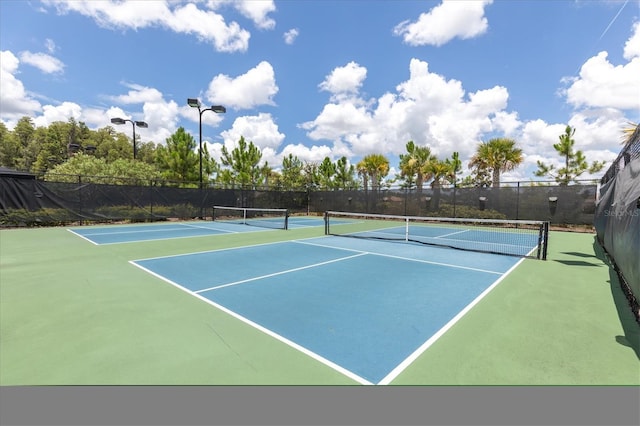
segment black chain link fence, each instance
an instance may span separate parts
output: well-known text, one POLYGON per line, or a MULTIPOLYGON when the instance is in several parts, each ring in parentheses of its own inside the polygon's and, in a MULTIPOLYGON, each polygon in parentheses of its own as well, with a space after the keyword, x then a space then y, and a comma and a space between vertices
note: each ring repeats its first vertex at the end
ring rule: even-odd
MULTIPOLYGON (((619 281, 637 321, 640 323, 640 173, 640 125, 635 130, 616 159, 601 180, 601 187, 594 222, 598 241, 608 256, 619 277, 619 281)), ((634 350, 640 354, 640 347, 637 341, 634 350)))
POLYGON ((329 210, 412 216, 530 220, 543 220, 559 225, 593 225, 597 187, 593 184, 562 186, 528 186, 517 184, 512 186, 496 188, 459 188, 455 187, 423 190, 393 189, 378 191, 312 191, 309 196, 309 211, 318 212, 329 210))
POLYGON ((562 226, 592 226, 594 219, 597 186, 593 183, 565 186, 559 186, 544 182, 515 183, 496 188, 466 188, 448 187, 423 189, 345 190, 322 191, 314 190, 286 191, 263 189, 248 190, 207 187, 201 188, 173 182, 114 182, 112 178, 78 176, 56 180, 49 175, 45 181, 41 177, 0 175, 0 226, 25 226, 118 221, 154 221, 158 220, 204 218, 211 217, 213 205, 262 208, 288 208, 291 214, 321 214, 327 210, 414 216, 485 218, 543 220, 562 226))

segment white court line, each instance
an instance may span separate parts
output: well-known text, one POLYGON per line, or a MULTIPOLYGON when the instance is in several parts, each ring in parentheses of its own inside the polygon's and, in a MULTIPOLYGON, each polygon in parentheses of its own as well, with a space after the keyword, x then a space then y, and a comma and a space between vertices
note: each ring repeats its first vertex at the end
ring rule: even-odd
MULTIPOLYGON (((76 232, 71 229, 67 228, 67 230, 95 245, 103 246, 106 245, 125 244, 169 240, 184 238, 190 238, 209 237, 219 235, 217 234, 212 234, 181 236, 168 237, 164 238, 145 239, 126 241, 120 241, 104 243, 98 243, 76 232)), ((234 231, 225 229, 210 227, 197 227, 198 228, 214 231, 219 231, 220 233, 239 234, 271 231, 272 229, 267 228, 256 229, 249 231, 234 231)), ((103 235, 107 236, 121 234, 125 234, 147 232, 149 233, 154 232, 165 232, 168 230, 146 230, 142 231, 123 231, 99 233, 88 233, 85 235, 94 236, 99 236, 103 235)), ((179 226, 196 227, 194 225, 181 225, 179 226)), ((179 232, 180 230, 174 228, 169 230, 179 232)))
MULTIPOLYGON (((190 235, 188 236, 184 235, 171 237, 146 239, 126 241, 120 241, 104 243, 93 243, 100 246, 116 245, 123 244, 143 243, 152 242, 164 241, 188 238, 216 237, 221 234, 205 234, 203 235, 190 235)), ((102 235, 109 235, 107 234, 99 234, 102 235)))
POLYGON ((145 260, 167 258, 202 253, 243 249, 249 247, 263 246, 287 243, 296 243, 347 251, 356 253, 355 255, 277 273, 201 290, 194 292, 132 261, 128 261, 137 267, 186 292, 257 329, 339 372, 357 382, 364 385, 373 385, 375 384, 342 367, 326 359, 320 355, 224 307, 200 295, 199 293, 214 289, 277 275, 361 256, 368 254, 394 258, 455 268, 465 269, 501 275, 498 279, 422 345, 381 380, 377 385, 387 385, 411 364, 428 348, 461 318, 525 259, 521 259, 505 273, 465 267, 438 262, 434 262, 358 250, 315 243, 305 240, 315 240, 319 237, 311 237, 300 240, 291 240, 257 244, 253 245, 204 251, 195 253, 157 257, 145 260))
POLYGON ((94 241, 88 238, 87 238, 83 235, 79 234, 73 230, 68 228, 67 227, 67 231, 68 231, 81 238, 95 245, 101 245, 94 241))
POLYGON ((285 274, 302 270, 312 268, 346 260, 361 256, 368 254, 363 252, 354 255, 326 261, 291 269, 256 277, 220 285, 208 288, 195 291, 195 293, 200 293, 212 290, 216 290, 222 288, 262 279, 285 274))
POLYGON ((223 229, 211 227, 198 226, 185 224, 181 224, 177 225, 170 225, 168 226, 164 225, 167 229, 144 229, 126 230, 107 232, 88 232, 84 234, 88 236, 103 235, 111 236, 110 235, 132 234, 139 233, 153 233, 176 232, 181 232, 185 228, 189 228, 202 229, 212 231, 216 231, 232 233, 236 233, 239 231, 231 231, 223 229))
POLYGON ((225 230, 227 229, 218 228, 214 226, 204 226, 185 223, 186 224, 178 224, 181 226, 189 228, 194 228, 198 229, 211 230, 224 232, 231 233, 239 233, 239 231, 225 230))
POLYGON ((176 225, 171 225, 166 227, 168 228, 162 230, 154 229, 136 229, 120 230, 116 230, 119 228, 115 228, 108 232, 87 232, 84 234, 88 236, 103 235, 118 235, 122 234, 145 233, 164 232, 175 231, 179 231, 180 229, 172 227, 176 225))
MULTIPOLYGON (((431 240, 442 239, 446 241, 456 242, 471 245, 472 247, 483 246, 496 246, 520 248, 527 248, 530 250, 528 253, 537 248, 534 245, 531 249, 529 245, 518 244, 500 243, 492 242, 488 241, 470 240, 451 238, 447 238, 450 236, 467 232, 477 231, 474 229, 465 229, 467 230, 458 231, 438 236, 425 236, 417 234, 410 234, 410 238, 412 237, 416 240, 427 243, 431 240)), ((355 232, 354 234, 365 234, 373 232, 379 234, 394 236, 399 238, 392 238, 393 241, 405 241, 404 235, 390 232, 383 232, 383 230, 394 229, 397 228, 382 228, 377 230, 355 232)), ((441 246, 444 244, 432 244, 441 246)), ((512 254, 516 256, 520 256, 520 254, 512 254)), ((517 234, 506 234, 509 235, 519 235, 517 234)))
POLYGON ((474 271, 493 274, 502 275, 503 272, 488 270, 457 265, 445 263, 398 256, 374 252, 351 249, 315 243, 300 241, 302 240, 292 241, 293 242, 301 244, 313 245, 322 247, 338 249, 350 251, 377 256, 393 258, 415 262, 430 264, 441 266, 474 271))
MULTIPOLYGON (((306 240, 315 240, 321 237, 315 236, 297 240, 287 240, 271 242, 253 244, 234 247, 230 247, 211 250, 205 250, 194 252, 161 256, 149 258, 135 259, 134 262, 169 258, 173 257, 177 257, 216 252, 222 251, 239 250, 248 248, 272 245, 292 243, 298 243, 302 242, 306 240)), ((357 250, 344 249, 339 247, 325 246, 328 248, 330 248, 342 250, 346 250, 354 252, 362 252, 357 250)))
POLYGON ((525 259, 521 259, 479 295, 439 330, 434 334, 422 345, 403 361, 378 383, 380 385, 386 385, 390 383, 403 371, 411 364, 443 335, 457 322, 478 303, 525 259))
POLYGON ((465 230, 453 232, 447 234, 439 235, 441 236, 431 237, 434 238, 445 238, 449 236, 458 234, 468 232, 471 230, 469 229, 465 229, 465 230))
MULTIPOLYGON (((133 260, 135 262, 152 260, 186 256, 224 251, 239 250, 247 248, 288 243, 293 241, 279 241, 273 242, 261 243, 250 245, 234 247, 230 247, 211 250, 205 250, 196 252, 192 252, 180 254, 174 254, 170 255, 139 259, 133 260)), ((311 238, 317 238, 316 236, 311 238)))
POLYGON ((318 354, 248 319, 231 310, 208 299, 140 265, 132 261, 128 262, 148 273, 168 283, 218 309, 280 341, 293 348, 320 362, 359 383, 363 385, 373 385, 373 383, 344 368, 339 365, 334 363, 318 354))

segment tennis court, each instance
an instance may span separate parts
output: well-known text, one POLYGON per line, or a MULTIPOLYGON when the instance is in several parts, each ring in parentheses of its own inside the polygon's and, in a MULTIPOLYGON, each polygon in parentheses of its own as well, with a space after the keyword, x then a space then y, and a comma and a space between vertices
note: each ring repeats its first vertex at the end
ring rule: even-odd
MULTIPOLYGON (((201 221, 177 222, 162 224, 113 225, 103 226, 78 227, 68 228, 69 231, 96 245, 138 242, 156 240, 164 240, 176 238, 185 238, 202 237, 226 234, 280 230, 280 218, 276 221, 269 219, 262 219, 258 221, 251 221, 250 226, 232 221, 201 221)), ((305 217, 288 218, 290 228, 318 227, 323 225, 322 218, 305 217)))
MULTIPOLYGON (((590 234, 551 232, 547 261, 519 255, 452 249, 456 241, 485 238, 447 225, 438 231, 430 224, 411 224, 422 232, 408 231, 405 223, 392 223, 382 228, 377 221, 338 217, 328 225, 324 217, 290 217, 288 230, 197 220, 175 223, 73 227, 70 231, 62 228, 1 230, 2 254, 2 325, 2 384, 315 384, 418 384, 423 385, 524 384, 638 384, 638 330, 614 276, 590 234), (354 231, 356 238, 337 235, 343 227, 354 231), (385 235, 362 238, 356 234, 374 231, 385 235), (441 247, 424 238, 436 238, 441 247)), ((535 255, 539 238, 535 231, 522 240, 511 227, 484 239, 493 244, 515 246, 514 241, 527 240, 522 251, 535 255)))
POLYGON ((344 241, 340 237, 326 237, 133 261, 135 265, 219 308, 363 384, 388 383, 448 325, 514 266, 518 260, 510 257, 475 254, 444 263, 441 248, 419 248, 382 242, 344 241))

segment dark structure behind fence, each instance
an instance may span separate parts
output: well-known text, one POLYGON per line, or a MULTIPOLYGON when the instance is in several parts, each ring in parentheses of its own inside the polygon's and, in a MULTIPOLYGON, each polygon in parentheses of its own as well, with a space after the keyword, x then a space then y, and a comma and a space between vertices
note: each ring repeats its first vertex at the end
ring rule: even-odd
POLYGON ((628 299, 637 321, 640 322, 640 305, 637 301, 640 297, 640 127, 636 127, 635 131, 617 158, 602 179, 594 222, 599 242, 609 256, 618 273, 623 288, 628 299))

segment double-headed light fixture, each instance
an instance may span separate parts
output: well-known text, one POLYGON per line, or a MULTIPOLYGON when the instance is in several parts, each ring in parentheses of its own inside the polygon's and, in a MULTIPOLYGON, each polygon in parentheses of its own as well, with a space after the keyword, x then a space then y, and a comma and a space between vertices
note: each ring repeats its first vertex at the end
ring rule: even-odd
POLYGON ((136 159, 137 155, 136 137, 135 130, 136 126, 143 128, 148 128, 148 124, 143 121, 136 121, 128 119, 118 118, 112 118, 111 123, 119 125, 122 125, 128 122, 132 123, 133 135, 133 158, 136 159))
POLYGON ((198 98, 188 98, 187 103, 190 107, 198 109, 199 113, 199 180, 200 188, 204 187, 203 186, 202 159, 202 114, 206 111, 212 111, 216 113, 225 113, 227 109, 223 106, 219 105, 214 105, 210 107, 205 109, 201 109, 201 104, 198 98))

